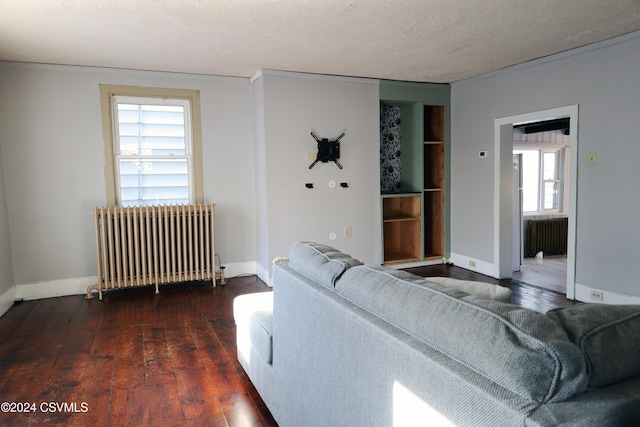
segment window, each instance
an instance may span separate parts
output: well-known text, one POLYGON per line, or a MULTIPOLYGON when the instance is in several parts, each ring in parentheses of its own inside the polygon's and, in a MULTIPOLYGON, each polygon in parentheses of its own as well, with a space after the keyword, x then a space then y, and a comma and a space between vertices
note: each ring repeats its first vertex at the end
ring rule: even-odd
POLYGON ((130 206, 162 205, 195 203, 202 202, 199 115, 199 97, 197 91, 101 86, 105 141, 107 196, 109 205, 130 206))
POLYGON ((523 178, 523 210, 525 214, 537 214, 564 213, 564 201, 565 195, 564 187, 566 166, 565 161, 567 148, 553 145, 548 147, 526 148, 514 146, 514 154, 522 154, 522 163, 521 167, 523 178))
POLYGON ((558 151, 543 151, 542 155, 543 157, 543 178, 542 182, 543 190, 541 196, 541 203, 543 210, 547 211, 550 210, 559 211, 559 192, 561 180, 559 178, 559 172, 558 151))
POLYGON ((177 204, 188 204, 193 202, 192 143, 189 129, 190 117, 189 102, 182 100, 112 96, 112 109, 114 125, 115 177, 118 204, 124 206, 135 206, 177 204))

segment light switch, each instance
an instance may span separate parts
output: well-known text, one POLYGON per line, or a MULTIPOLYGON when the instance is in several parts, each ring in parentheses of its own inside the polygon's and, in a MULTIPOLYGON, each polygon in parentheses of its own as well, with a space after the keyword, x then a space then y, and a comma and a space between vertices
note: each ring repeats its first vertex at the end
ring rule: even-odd
POLYGON ((589 152, 588 155, 588 165, 596 165, 596 152, 589 152))

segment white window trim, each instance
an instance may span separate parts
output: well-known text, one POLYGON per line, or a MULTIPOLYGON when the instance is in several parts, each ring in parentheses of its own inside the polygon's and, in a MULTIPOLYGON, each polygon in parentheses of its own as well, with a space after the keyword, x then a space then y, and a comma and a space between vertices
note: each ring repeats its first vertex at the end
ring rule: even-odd
MULTIPOLYGON (((191 163, 189 169, 193 175, 190 179, 190 193, 190 199, 197 203, 203 203, 202 166, 200 99, 199 91, 195 90, 137 87, 130 86, 106 85, 100 84, 103 136, 104 141, 106 201, 108 206, 118 206, 119 202, 118 197, 119 180, 116 168, 116 156, 117 150, 114 144, 114 116, 112 112, 114 96, 145 98, 157 98, 162 99, 167 98, 184 100, 190 103, 191 128, 186 130, 191 133, 191 163)), ((167 155, 159 157, 166 159, 167 155)))
POLYGON ((566 186, 568 179, 569 159, 570 157, 568 144, 562 143, 513 143, 513 151, 522 150, 535 150, 540 151, 539 176, 538 182, 539 186, 538 191, 538 211, 527 211, 523 212, 523 216, 548 216, 557 215, 564 216, 568 214, 567 205, 568 207, 568 192, 566 186), (561 159, 558 162, 558 176, 561 177, 557 180, 561 185, 557 209, 544 209, 544 203, 543 194, 544 188, 543 167, 544 169, 543 156, 543 152, 556 152, 561 159))
POLYGON ((541 187, 539 191, 540 196, 539 205, 540 203, 539 210, 541 214, 557 214, 562 213, 564 201, 564 171, 565 167, 563 163, 565 157, 562 148, 551 148, 547 147, 542 149, 540 165, 541 166, 540 175, 540 183, 541 187), (558 208, 544 208, 545 204, 545 182, 554 182, 558 184, 558 208), (556 176, 559 178, 552 180, 544 179, 544 153, 555 153, 556 157, 555 159, 556 176))

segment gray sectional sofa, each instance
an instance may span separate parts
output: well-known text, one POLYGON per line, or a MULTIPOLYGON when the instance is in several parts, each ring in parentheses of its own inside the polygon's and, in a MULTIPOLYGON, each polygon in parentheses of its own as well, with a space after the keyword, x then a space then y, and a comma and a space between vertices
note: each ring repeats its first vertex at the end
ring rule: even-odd
POLYGON ((632 306, 577 305, 543 314, 500 301, 474 295, 400 271, 364 264, 330 247, 310 242, 298 242, 292 247, 288 261, 274 265, 274 291, 241 296, 233 302, 237 331, 238 358, 280 427, 339 426, 606 426, 640 425, 640 307, 632 306))

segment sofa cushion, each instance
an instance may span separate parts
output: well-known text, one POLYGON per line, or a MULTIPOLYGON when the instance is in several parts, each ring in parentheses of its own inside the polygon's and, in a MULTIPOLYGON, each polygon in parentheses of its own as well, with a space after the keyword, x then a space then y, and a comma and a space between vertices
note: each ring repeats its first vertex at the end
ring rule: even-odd
POLYGON ((273 329, 272 325, 273 311, 273 292, 260 292, 257 293, 241 295, 235 298, 233 304, 233 311, 235 323, 245 334, 244 339, 248 340, 248 344, 268 363, 272 363, 272 345, 273 329))
POLYGON ((593 388, 607 386, 640 375, 640 305, 630 305, 580 304, 549 312, 548 316, 558 322, 566 330, 569 337, 583 352, 587 361, 587 368, 590 378, 589 386, 593 388))
POLYGON ((561 401, 585 390, 587 386, 586 364, 580 350, 568 338, 564 330, 555 322, 545 315, 510 304, 484 299, 453 289, 413 278, 407 279, 407 273, 381 267, 359 266, 347 270, 336 284, 336 291, 366 310, 382 318, 484 376, 489 380, 524 398, 540 402, 552 402, 561 401))
POLYGON ((302 241, 294 244, 290 252, 289 261, 289 266, 304 275, 324 286, 333 289, 336 281, 348 268, 358 265, 362 265, 362 262, 327 245, 311 242, 302 241))
POLYGON ((462 280, 445 277, 429 277, 424 279, 426 280, 447 287, 460 290, 468 294, 475 295, 482 298, 505 302, 511 302, 512 292, 509 288, 485 282, 476 281, 462 280))

